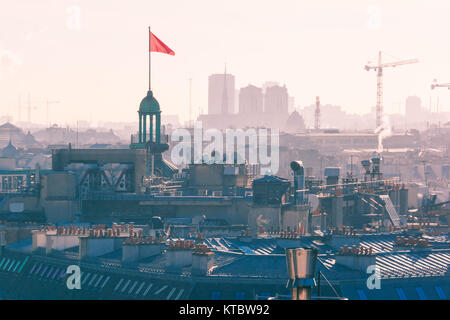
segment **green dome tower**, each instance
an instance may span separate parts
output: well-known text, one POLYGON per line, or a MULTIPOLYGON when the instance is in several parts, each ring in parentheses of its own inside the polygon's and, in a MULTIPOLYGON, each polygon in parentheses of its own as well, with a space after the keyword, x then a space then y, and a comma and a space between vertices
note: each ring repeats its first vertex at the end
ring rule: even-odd
POLYGON ((160 107, 158 102, 153 95, 152 91, 148 91, 147 96, 141 101, 138 112, 139 118, 139 126, 138 141, 134 142, 134 144, 132 140, 131 148, 144 148, 147 142, 160 144, 161 140, 161 112, 160 107), (147 122, 148 119, 149 125, 147 122))
POLYGON ((161 179, 166 178, 173 178, 174 174, 178 172, 178 168, 163 158, 163 153, 169 149, 167 134, 161 137, 161 111, 159 103, 155 98, 151 89, 151 52, 161 52, 169 54, 175 54, 151 33, 149 27, 149 83, 147 95, 143 98, 139 106, 138 114, 139 118, 139 125, 138 136, 132 135, 131 138, 130 148, 140 153, 145 150, 145 176, 141 176, 141 180, 139 188, 144 188, 148 191, 149 186, 160 183, 161 179), (166 51, 160 51, 161 48, 152 46, 152 41, 156 41, 161 46, 167 49, 166 51))

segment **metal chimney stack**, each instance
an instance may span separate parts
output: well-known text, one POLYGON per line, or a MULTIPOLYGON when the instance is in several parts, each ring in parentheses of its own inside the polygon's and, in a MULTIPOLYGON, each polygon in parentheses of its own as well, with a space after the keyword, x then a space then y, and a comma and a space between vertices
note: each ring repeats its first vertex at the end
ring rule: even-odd
POLYGON ((292 300, 310 300, 311 298, 312 288, 317 284, 314 277, 318 250, 311 248, 296 248, 294 249, 286 249, 286 257, 289 279, 287 284, 292 290, 292 300))
POLYGON ((329 185, 336 185, 339 183, 340 169, 341 168, 335 167, 328 167, 324 169, 324 175, 326 178, 326 184, 329 185))
POLYGON ((305 170, 302 161, 297 160, 299 161, 292 161, 290 164, 291 170, 293 171, 294 177, 294 190, 295 194, 296 204, 304 204, 304 196, 305 192, 303 191, 297 191, 300 190, 304 190, 305 188, 305 170))
POLYGON ((365 171, 364 176, 366 182, 367 180, 367 178, 370 177, 371 171, 371 161, 369 160, 362 160, 361 163, 365 171))
POLYGON ((381 159, 376 157, 371 159, 372 165, 372 173, 374 177, 375 178, 379 179, 380 177, 380 165, 381 159))

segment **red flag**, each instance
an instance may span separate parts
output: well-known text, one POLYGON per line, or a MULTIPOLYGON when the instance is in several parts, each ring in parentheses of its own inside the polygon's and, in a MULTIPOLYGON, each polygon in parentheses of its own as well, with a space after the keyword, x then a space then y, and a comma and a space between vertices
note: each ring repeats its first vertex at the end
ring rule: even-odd
POLYGON ((175 52, 172 50, 158 38, 150 31, 150 52, 158 52, 167 54, 171 55, 175 55, 175 52))

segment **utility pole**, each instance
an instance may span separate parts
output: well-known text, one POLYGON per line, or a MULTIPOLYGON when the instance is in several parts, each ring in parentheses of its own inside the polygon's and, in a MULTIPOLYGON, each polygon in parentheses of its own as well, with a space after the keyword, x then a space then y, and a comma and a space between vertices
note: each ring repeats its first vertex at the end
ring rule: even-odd
POLYGON ((21 106, 22 108, 21 101, 21 96, 19 93, 19 97, 18 112, 18 119, 20 123, 21 120, 21 106))
POLYGON ((353 155, 350 156, 351 164, 351 173, 350 174, 353 179, 353 155))
POLYGON ((423 163, 424 175, 426 187, 428 187, 428 182, 426 168, 426 160, 422 160, 421 162, 423 163))

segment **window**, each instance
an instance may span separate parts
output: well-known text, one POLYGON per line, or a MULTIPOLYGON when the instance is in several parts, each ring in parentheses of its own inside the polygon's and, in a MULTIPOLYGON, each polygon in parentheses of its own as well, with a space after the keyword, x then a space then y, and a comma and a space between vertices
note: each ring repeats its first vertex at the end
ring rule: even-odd
POLYGON ((236 292, 235 296, 235 300, 244 300, 245 298, 245 292, 236 292))
POLYGON ((122 283, 124 279, 122 277, 119 282, 117 284, 114 289, 114 291, 118 291, 117 290, 122 283))
POLYGON ((3 267, 3 270, 5 270, 9 263, 11 259, 9 258, 8 258, 5 263, 3 267))
POLYGON ((427 298, 422 288, 420 287, 416 287, 416 290, 419 296, 420 300, 427 300, 427 298))
POLYGON ((219 300, 221 296, 221 293, 219 291, 216 291, 212 292, 211 296, 211 300, 219 300))
POLYGON ((127 281, 123 287, 121 291, 123 293, 126 289, 131 281, 132 280, 127 280, 127 281))
POLYGON ((445 294, 443 290, 440 286, 435 286, 435 289, 440 299, 447 299, 445 294))
POLYGON ((45 278, 49 278, 50 274, 54 271, 54 267, 52 266, 49 270, 45 277, 45 278))
POLYGON ((396 288, 396 291, 401 301, 402 300, 407 300, 406 296, 402 288, 396 288))
POLYGON ((364 291, 360 289, 356 290, 359 296, 360 300, 368 300, 366 295, 364 291))
POLYGON ((262 292, 262 293, 258 295, 258 300, 266 300, 271 297, 271 293, 267 292, 262 292))
MULTIPOLYGON (((9 272, 11 268, 14 264, 16 261, 13 259, 10 264, 8 269, 6 270, 9 272)), ((6 266, 5 267, 6 269, 6 266)))
POLYGON ((45 267, 40 275, 41 279, 43 277, 45 272, 46 272, 49 267, 50 266, 45 266, 45 267))
POLYGON ((57 268, 56 269, 53 275, 52 276, 51 280, 52 278, 52 280, 55 279, 56 276, 60 270, 57 268))

